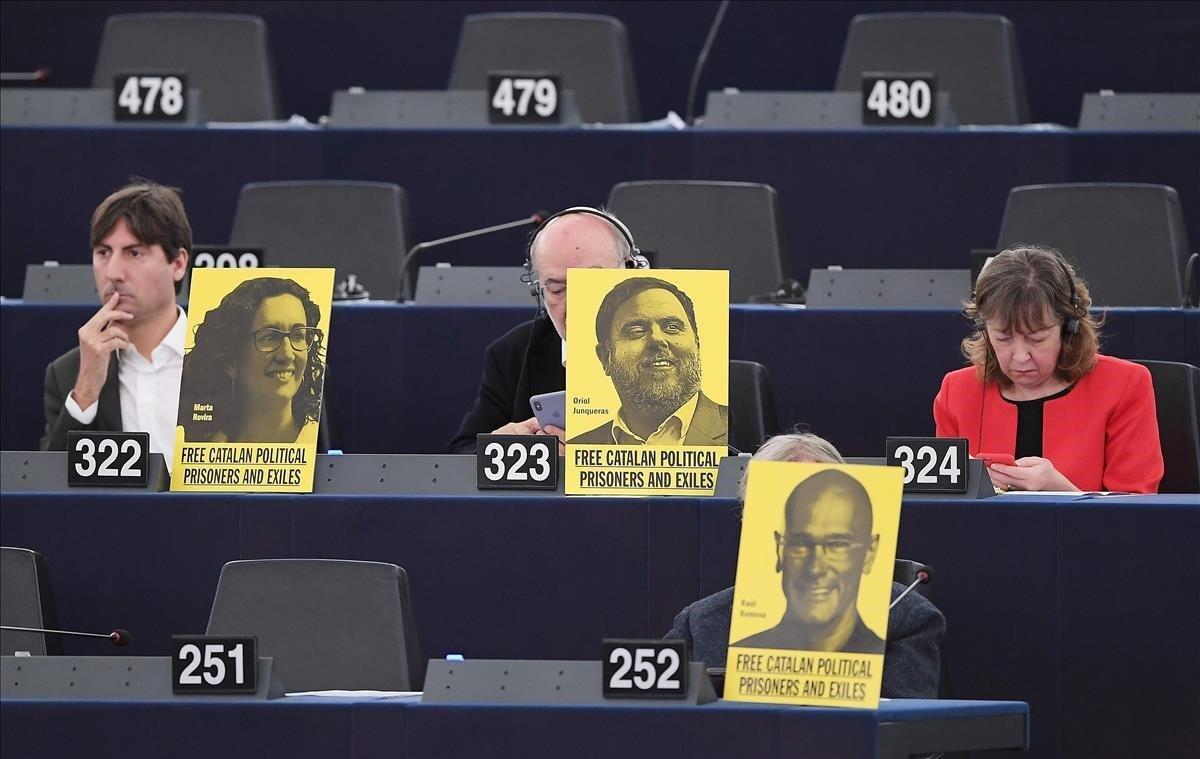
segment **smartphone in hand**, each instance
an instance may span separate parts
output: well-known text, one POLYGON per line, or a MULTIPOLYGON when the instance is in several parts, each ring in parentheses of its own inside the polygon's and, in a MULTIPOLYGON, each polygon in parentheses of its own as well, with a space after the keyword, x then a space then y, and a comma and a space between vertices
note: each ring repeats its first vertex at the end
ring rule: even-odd
POLYGON ((980 452, 975 455, 976 458, 984 460, 986 466, 990 467, 993 464, 997 463, 1005 465, 1014 466, 1015 460, 1013 455, 1004 453, 990 453, 980 452))
POLYGON ((536 395, 530 397, 530 405, 539 424, 543 428, 550 424, 566 431, 565 410, 565 391, 560 391, 536 395))

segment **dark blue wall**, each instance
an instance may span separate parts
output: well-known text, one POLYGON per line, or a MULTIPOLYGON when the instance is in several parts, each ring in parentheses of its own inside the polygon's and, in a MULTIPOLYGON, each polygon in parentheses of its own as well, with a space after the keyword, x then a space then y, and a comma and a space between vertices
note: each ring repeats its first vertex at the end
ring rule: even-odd
MULTIPOLYGON (((378 89, 442 89, 446 84, 462 18, 469 13, 509 10, 593 12, 618 16, 628 27, 643 112, 647 118, 659 118, 669 109, 683 113, 691 67, 716 10, 717 2, 336 2, 5 2, 0 7, 0 69, 11 72, 49 65, 55 86, 89 86, 104 20, 110 14, 162 10, 248 13, 262 16, 268 22, 284 108, 312 119, 328 111, 331 91, 355 85, 378 89)), ((1200 4, 1193 2, 805 2, 744 2, 732 3, 701 83, 702 91, 734 85, 743 89, 831 89, 849 22, 855 14, 886 11, 965 11, 1006 15, 1016 25, 1033 120, 1075 124, 1082 93, 1102 88, 1142 92, 1200 91, 1196 50, 1200 40, 1200 4)))

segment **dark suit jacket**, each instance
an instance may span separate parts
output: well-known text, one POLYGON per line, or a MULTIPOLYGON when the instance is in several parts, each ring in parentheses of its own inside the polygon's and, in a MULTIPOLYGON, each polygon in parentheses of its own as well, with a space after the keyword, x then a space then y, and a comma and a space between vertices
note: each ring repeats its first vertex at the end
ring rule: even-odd
POLYGON ((508 423, 528 419, 534 415, 528 401, 532 395, 560 391, 565 388, 565 369, 562 364, 561 341, 549 318, 543 315, 519 325, 488 346, 485 355, 485 364, 478 394, 472 408, 466 415, 448 448, 450 453, 476 453, 476 434, 490 432, 508 423))
MULTIPOLYGON (((945 618, 932 602, 916 593, 909 593, 889 614, 881 696, 889 698, 936 698, 938 694, 940 644, 946 628, 945 618)), ((719 667, 726 663, 733 599, 733 588, 729 588, 691 604, 677 615, 666 637, 683 639, 689 642, 692 660, 705 662, 708 666, 719 667)), ((893 582, 892 599, 905 589, 903 585, 893 582)))
POLYGON ((119 393, 118 362, 115 353, 110 356, 107 377, 98 399, 99 405, 97 415, 91 424, 83 425, 73 418, 65 409, 65 401, 77 381, 80 365, 80 353, 78 346, 54 360, 46 369, 44 384, 44 402, 46 425, 40 444, 41 450, 66 450, 68 432, 74 430, 119 431, 123 430, 119 393))
MULTIPOLYGON (((701 392, 694 415, 682 445, 697 446, 709 445, 716 446, 728 446, 728 407, 717 404, 701 392)), ((613 431, 614 420, 610 420, 601 426, 569 439, 570 443, 597 445, 614 444, 613 431)))

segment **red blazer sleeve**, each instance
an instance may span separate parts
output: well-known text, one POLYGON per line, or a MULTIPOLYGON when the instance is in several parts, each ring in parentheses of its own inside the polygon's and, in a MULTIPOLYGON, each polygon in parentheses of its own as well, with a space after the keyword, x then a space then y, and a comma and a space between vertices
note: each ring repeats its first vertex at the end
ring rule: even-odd
POLYGON ((1138 493, 1157 493, 1164 471, 1153 387, 1149 371, 1141 365, 1132 365, 1117 402, 1108 419, 1105 431, 1105 464, 1102 480, 1104 490, 1138 493))
POLYGON ((950 383, 951 374, 946 374, 943 379, 940 389, 935 398, 933 406, 933 412, 935 424, 935 437, 961 437, 957 418, 952 411, 950 383))

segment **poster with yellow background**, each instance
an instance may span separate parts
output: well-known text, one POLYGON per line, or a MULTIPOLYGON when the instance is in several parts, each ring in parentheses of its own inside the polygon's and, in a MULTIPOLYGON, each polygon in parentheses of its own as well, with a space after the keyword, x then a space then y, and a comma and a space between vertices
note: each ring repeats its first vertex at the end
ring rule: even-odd
POLYGON ((729 700, 844 707, 877 708, 881 691, 885 643, 902 494, 902 471, 896 467, 760 461, 750 461, 733 604, 724 697, 729 700))
POLYGON ((712 495, 720 459, 727 454, 729 439, 728 408, 728 272, 707 270, 626 270, 574 269, 567 271, 571 300, 567 331, 566 429, 567 439, 567 494, 624 495, 712 495))
POLYGON ((171 486, 172 491, 229 492, 312 492, 328 344, 334 269, 193 269, 171 486))

